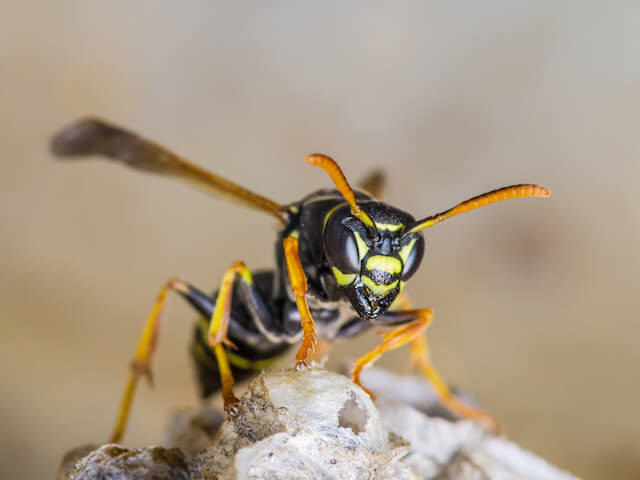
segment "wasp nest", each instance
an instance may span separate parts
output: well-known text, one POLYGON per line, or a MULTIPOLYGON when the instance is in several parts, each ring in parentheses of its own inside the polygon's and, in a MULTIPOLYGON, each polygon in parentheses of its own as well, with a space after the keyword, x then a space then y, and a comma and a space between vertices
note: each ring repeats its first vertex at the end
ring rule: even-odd
POLYGON ((419 392, 429 388, 418 379, 407 387, 407 380, 379 371, 370 373, 371 385, 375 384, 375 374, 388 379, 378 390, 379 400, 375 405, 366 393, 343 376, 318 368, 300 370, 286 369, 263 373, 253 380, 241 401, 238 415, 220 422, 219 414, 206 410, 176 415, 167 445, 180 448, 151 447, 128 451, 113 445, 106 445, 79 460, 73 468, 71 458, 63 468, 61 477, 76 480, 119 479, 216 479, 220 480, 387 479, 529 479, 562 480, 575 478, 514 445, 504 438, 492 435, 473 422, 433 418, 406 404, 390 399, 396 396, 395 382, 405 382, 404 393, 409 388, 419 392))

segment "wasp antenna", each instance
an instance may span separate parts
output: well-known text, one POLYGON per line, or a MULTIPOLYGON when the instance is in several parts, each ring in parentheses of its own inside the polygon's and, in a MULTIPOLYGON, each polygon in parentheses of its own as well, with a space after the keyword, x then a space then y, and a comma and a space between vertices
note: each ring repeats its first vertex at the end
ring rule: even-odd
POLYGON ((542 186, 533 184, 521 184, 501 188, 485 193, 467 200, 445 211, 417 221, 407 231, 407 235, 432 226, 450 217, 481 207, 504 200, 516 198, 529 197, 549 197, 550 193, 548 189, 542 186))
POLYGON ((353 215, 369 227, 373 227, 374 224, 370 217, 364 212, 356 202, 354 193, 352 189, 338 164, 331 158, 322 154, 311 154, 306 157, 305 161, 310 164, 321 168, 328 173, 331 178, 334 182, 338 190, 348 203, 353 215))

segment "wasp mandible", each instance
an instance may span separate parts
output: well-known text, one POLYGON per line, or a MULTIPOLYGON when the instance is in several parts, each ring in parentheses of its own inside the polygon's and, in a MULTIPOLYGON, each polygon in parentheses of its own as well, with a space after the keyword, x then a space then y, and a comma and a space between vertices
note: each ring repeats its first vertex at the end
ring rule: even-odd
POLYGON ((394 326, 378 346, 357 360, 352 371, 352 380, 362 388, 360 372, 387 351, 409 343, 413 362, 433 384, 443 404, 459 415, 477 420, 495 431, 499 427, 488 413, 464 405, 450 391, 431 363, 424 331, 434 317, 431 309, 395 309, 396 304, 409 305, 401 292, 420 265, 425 249, 423 230, 453 216, 502 200, 523 197, 548 197, 550 192, 542 186, 527 184, 508 186, 474 197, 440 213, 416 220, 412 215, 377 200, 382 178, 374 174, 358 189, 351 188, 339 166, 328 156, 317 154, 308 155, 305 161, 324 170, 332 179, 336 188, 318 190, 293 203, 279 204, 194 165, 166 149, 129 131, 97 119, 81 119, 63 130, 51 140, 53 153, 62 158, 99 155, 147 172, 176 177, 210 193, 225 196, 236 202, 274 216, 283 224, 276 241, 276 266, 275 270, 252 273, 242 261, 234 262, 224 275, 219 289, 211 297, 182 279, 174 278, 162 287, 146 323, 136 349, 111 440, 114 444, 122 439, 139 376, 152 377, 151 366, 159 333, 159 320, 169 291, 178 292, 202 317, 195 327, 192 348, 201 395, 204 399, 221 389, 226 413, 236 415, 238 400, 231 389, 235 379, 242 379, 268 366, 290 346, 302 341, 296 356, 296 366, 306 367, 319 337, 329 341, 354 336, 373 326, 394 326))

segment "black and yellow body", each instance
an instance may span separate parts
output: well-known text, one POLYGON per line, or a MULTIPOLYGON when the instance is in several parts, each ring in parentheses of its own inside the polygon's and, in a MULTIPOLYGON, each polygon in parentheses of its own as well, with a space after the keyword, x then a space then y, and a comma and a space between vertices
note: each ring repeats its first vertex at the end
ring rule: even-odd
MULTIPOLYGON (((343 237, 337 229, 353 220, 347 203, 337 190, 321 190, 288 207, 287 222, 278 235, 276 243, 276 271, 266 271, 253 274, 251 284, 241 277, 235 278, 227 336, 236 348, 225 347, 234 378, 241 380, 271 365, 290 345, 298 343, 303 335, 300 319, 294 296, 290 294, 285 258, 281 247, 282 241, 293 233, 297 235, 300 260, 307 277, 308 288, 307 295, 311 313, 320 337, 330 341, 355 335, 374 325, 393 325, 407 322, 407 317, 391 313, 384 314, 398 294, 410 274, 414 272, 422 255, 423 236, 418 232, 402 242, 400 232, 415 219, 408 214, 377 201, 365 192, 357 192, 356 197, 359 204, 377 224, 386 227, 377 238, 371 238, 365 228, 359 230, 354 238, 354 260, 363 265, 362 272, 353 273, 345 263, 339 263, 347 273, 340 270, 330 261, 328 247, 332 241, 323 241, 330 235, 335 242, 343 237), (405 270, 403 257, 411 262, 405 270)), ((217 297, 217 292, 210 298, 191 285, 189 291, 179 293, 203 315, 196 326, 192 349, 202 396, 206 398, 221 388, 220 377, 215 354, 208 341, 209 325, 217 297)), ((341 252, 348 252, 350 247, 339 246, 341 252)))
MULTIPOLYGON (((238 286, 236 286, 232 300, 228 336, 236 348, 224 347, 230 364, 233 376, 236 381, 241 381, 274 364, 282 353, 288 349, 291 344, 286 342, 272 342, 255 327, 250 309, 242 300, 238 286)), ((194 361, 200 393, 203 398, 208 398, 222 388, 216 355, 208 340, 210 321, 217 296, 217 291, 210 299, 194 289, 184 297, 203 315, 196 321, 191 348, 191 353, 194 361)), ((273 278, 273 272, 260 272, 254 276, 255 287, 261 297, 266 299, 265 309, 271 314, 277 310, 276 303, 271 301, 271 293, 273 278)), ((295 335, 299 340, 299 320, 295 335)))
POLYGON ((181 279, 173 278, 161 289, 139 340, 112 439, 116 442, 122 437, 138 379, 142 374, 151 380, 151 364, 160 328, 160 319, 168 292, 177 292, 202 315, 196 325, 191 349, 202 396, 207 397, 221 389, 227 413, 234 416, 238 400, 232 390, 233 383, 269 366, 292 345, 301 342, 295 361, 299 369, 307 366, 319 337, 329 341, 351 337, 373 326, 396 326, 385 335, 380 345, 358 359, 352 372, 352 380, 361 386, 360 372, 386 351, 405 345, 410 345, 412 361, 433 384, 443 403, 460 415, 475 419, 497 431, 497 425, 487 413, 467 407, 453 396, 432 365, 424 333, 433 316, 430 309, 411 309, 407 297, 400 295, 406 283, 419 267, 426 247, 422 230, 460 213, 509 198, 549 196, 548 190, 537 185, 523 184, 501 188, 470 199, 438 214, 417 220, 410 214, 377 200, 374 196, 380 189, 381 175, 372 175, 362 184, 363 190, 352 189, 338 165, 329 157, 319 154, 308 155, 307 162, 326 170, 337 189, 319 190, 294 203, 279 204, 192 164, 166 149, 131 132, 96 119, 85 119, 73 124, 54 137, 51 148, 59 157, 70 158, 89 155, 100 155, 144 171, 178 178, 210 193, 225 196, 242 205, 262 211, 277 218, 282 223, 275 244, 275 265, 273 270, 254 273, 241 261, 234 262, 224 275, 219 290, 210 296, 181 279))

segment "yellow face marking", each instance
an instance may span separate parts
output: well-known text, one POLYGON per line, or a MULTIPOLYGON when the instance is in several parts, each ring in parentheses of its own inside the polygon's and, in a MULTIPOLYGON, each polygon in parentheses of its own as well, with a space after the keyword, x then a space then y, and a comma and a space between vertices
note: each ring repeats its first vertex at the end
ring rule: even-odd
POLYGON ((381 255, 375 255, 370 257, 367 261, 366 265, 366 269, 370 271, 376 269, 381 270, 391 275, 397 274, 401 273, 402 269, 402 263, 397 258, 389 256, 381 255))
POLYGON ((369 250, 369 248, 365 242, 357 231, 354 231, 353 234, 356 241, 359 254, 359 259, 361 260, 365 257, 369 250))
POLYGON ((418 239, 414 239, 410 241, 407 245, 403 246, 399 252, 399 255, 404 263, 406 264, 409 255, 413 249, 417 240, 418 239))
POLYGON ((375 222, 375 225, 377 229, 381 230, 392 231, 392 232, 397 231, 403 228, 405 226, 402 224, 391 224, 385 223, 375 222))
POLYGON ((299 212, 299 208, 296 206, 292 206, 294 205, 290 206, 289 207, 289 211, 290 211, 295 214, 299 212))
POLYGON ((339 269, 332 265, 332 271, 337 282, 341 286, 346 286, 352 284, 356 277, 356 274, 346 274, 342 273, 339 269))
POLYGON ((377 285, 370 277, 362 275, 361 279, 363 284, 372 291, 375 295, 382 296, 388 293, 391 289, 395 288, 398 284, 398 280, 394 281, 390 284, 377 285))

